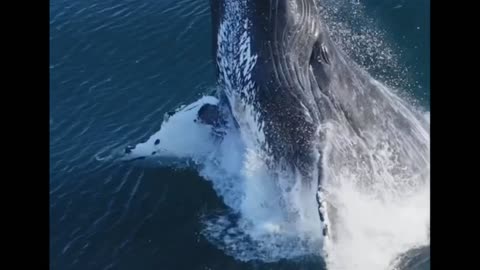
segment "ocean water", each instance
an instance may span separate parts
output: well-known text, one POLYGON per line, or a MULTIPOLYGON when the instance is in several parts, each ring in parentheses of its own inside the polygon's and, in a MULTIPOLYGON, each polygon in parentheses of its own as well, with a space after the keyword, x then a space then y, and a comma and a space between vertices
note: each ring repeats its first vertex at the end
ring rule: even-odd
MULTIPOLYGON (((215 80, 211 49, 209 0, 109 1, 87 0, 82 1, 52 0, 50 10, 50 239, 50 269, 325 269, 322 259, 314 257, 264 262, 260 260, 244 261, 226 253, 202 234, 204 216, 227 211, 228 207, 215 191, 211 182, 207 181, 192 167, 166 167, 102 159, 118 149, 146 140, 159 129, 165 113, 192 102, 213 90, 215 80)), ((418 105, 428 110, 430 93, 429 78, 429 22, 430 0, 371 0, 367 1, 327 0, 332 32, 348 53, 381 80, 403 94, 415 99, 418 105), (377 57, 381 51, 390 51, 392 56, 382 60, 377 57), (355 40, 350 29, 357 29, 364 34, 355 40), (379 39, 386 44, 379 45, 379 39)), ((407 269, 429 269, 429 252, 424 252, 418 257, 407 269)))

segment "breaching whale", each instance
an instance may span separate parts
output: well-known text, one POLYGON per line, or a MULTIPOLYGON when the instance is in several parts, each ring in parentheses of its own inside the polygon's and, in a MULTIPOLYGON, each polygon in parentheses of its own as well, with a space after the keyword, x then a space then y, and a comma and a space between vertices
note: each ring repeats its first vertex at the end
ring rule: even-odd
MULTIPOLYGON (((194 111, 197 117, 191 122, 208 128, 199 130, 203 137, 207 132, 217 139, 209 143, 218 142, 229 129, 237 129, 244 144, 265 157, 265 161, 272 171, 285 170, 301 178, 301 189, 317 189, 316 198, 323 236, 328 236, 329 221, 326 200, 321 186, 324 176, 323 163, 326 132, 323 124, 328 121, 342 121, 348 123, 348 132, 366 140, 368 135, 362 131, 376 128, 382 116, 389 115, 388 119, 393 119, 393 125, 413 130, 412 125, 392 105, 394 97, 385 95, 381 85, 351 60, 335 45, 326 26, 320 18, 321 6, 314 0, 211 0, 212 36, 212 50, 215 63, 218 88, 215 99, 206 99, 182 108, 178 111, 194 111), (369 107, 374 100, 376 109, 382 110, 381 116, 369 107)), ((130 146, 125 149, 126 156, 138 158, 146 153, 142 150, 135 151, 146 144, 161 145, 159 138, 152 138, 139 148, 130 146)), ((182 153, 188 156, 188 145, 186 145, 182 153)), ((153 151, 151 155, 159 155, 163 151, 153 151)), ((176 117, 175 111, 167 117, 176 117)), ((385 131, 387 137, 393 135, 385 131)), ((417 164, 422 169, 423 164, 417 164)))

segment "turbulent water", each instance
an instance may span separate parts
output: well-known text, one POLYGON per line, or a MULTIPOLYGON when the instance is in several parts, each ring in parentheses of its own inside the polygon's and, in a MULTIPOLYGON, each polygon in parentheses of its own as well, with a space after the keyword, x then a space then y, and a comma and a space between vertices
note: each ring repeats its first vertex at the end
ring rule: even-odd
POLYGON ((411 79, 400 51, 387 41, 386 34, 370 20, 364 6, 357 2, 326 0, 322 16, 329 26, 334 39, 347 54, 382 83, 375 81, 376 88, 388 105, 373 102, 366 109, 374 115, 369 123, 353 133, 348 119, 339 117, 322 125, 327 135, 324 158, 325 178, 323 190, 327 196, 333 239, 325 242, 321 234, 314 194, 317 190, 304 191, 288 184, 293 176, 267 170, 265 157, 247 145, 241 135, 242 129, 231 129, 221 142, 211 136, 208 127, 192 123, 200 104, 217 102, 216 98, 206 95, 197 99, 194 95, 210 93, 214 85, 213 70, 208 43, 197 49, 186 35, 209 29, 208 1, 188 1, 130 4, 60 2, 52 5, 52 106, 51 126, 52 134, 51 203, 52 269, 166 269, 299 268, 320 269, 324 267, 315 259, 324 255, 327 269, 375 269, 411 268, 415 250, 421 250, 420 256, 427 256, 422 247, 429 246, 430 200, 429 113, 420 107, 411 93, 411 79), (155 157, 147 163, 123 163, 119 153, 127 143, 145 140, 146 135, 150 138, 135 148, 135 154, 155 157), (174 22, 157 19, 170 13, 191 19, 172 37, 158 37, 174 32, 174 22), (186 47, 174 56, 168 56, 169 43, 186 47), (174 115, 164 119, 164 112, 178 107, 179 103, 190 104, 179 108, 174 115), (294 220, 285 214, 285 206, 301 214, 294 220), (192 264, 184 262, 183 250, 194 254, 192 264), (178 65, 167 72, 158 68, 174 61, 178 65), (176 70, 190 80, 172 80, 176 70), (194 168, 201 178, 179 172, 194 168), (87 19, 98 27, 83 27, 81 22, 87 19), (105 42, 110 39, 125 41, 126 45, 105 42), (286 259, 294 261, 296 265, 278 264, 286 259), (184 202, 204 204, 200 209, 184 202), (203 179, 212 185, 198 186, 203 179), (115 109, 103 104, 116 102, 115 109), (139 27, 129 31, 123 30, 134 25, 139 27), (166 200, 170 196, 184 198, 166 200), (202 260, 196 256, 212 256, 202 260), (100 58, 97 51, 106 52, 100 58), (200 72, 211 68, 211 73, 200 72), (138 64, 144 72, 137 71, 138 64))

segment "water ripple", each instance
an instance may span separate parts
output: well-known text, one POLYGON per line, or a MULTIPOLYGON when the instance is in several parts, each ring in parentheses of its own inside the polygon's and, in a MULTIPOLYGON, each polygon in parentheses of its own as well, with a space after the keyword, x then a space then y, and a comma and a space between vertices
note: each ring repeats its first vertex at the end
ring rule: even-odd
POLYGON ((122 181, 113 192, 114 193, 119 193, 122 189, 125 184, 128 180, 130 175, 133 171, 133 170, 131 167, 125 174, 122 178, 122 181))
POLYGON ((102 234, 118 237, 108 232, 120 233, 120 239, 110 240, 122 253, 131 249, 136 242, 136 235, 149 220, 157 217, 167 195, 168 185, 164 184, 158 189, 149 189, 152 177, 163 177, 149 174, 144 170, 121 162, 115 158, 126 144, 144 139, 159 128, 165 112, 173 109, 200 90, 198 85, 204 85, 204 70, 208 65, 193 55, 198 44, 191 44, 188 39, 195 35, 208 16, 208 1, 199 3, 195 0, 133 1, 127 0, 117 1, 109 0, 101 2, 93 0, 72 2, 63 0, 56 0, 51 3, 50 14, 50 86, 50 200, 52 237, 51 252, 56 268, 116 268, 119 260, 111 251, 103 250, 102 234), (198 80, 192 82, 184 81, 187 76, 198 80), (93 254, 100 250, 99 255, 108 259, 100 259, 93 254), (125 234, 125 224, 133 222, 125 234), (94 265, 84 260, 97 260, 94 265), (145 213, 136 210, 145 206, 145 213))

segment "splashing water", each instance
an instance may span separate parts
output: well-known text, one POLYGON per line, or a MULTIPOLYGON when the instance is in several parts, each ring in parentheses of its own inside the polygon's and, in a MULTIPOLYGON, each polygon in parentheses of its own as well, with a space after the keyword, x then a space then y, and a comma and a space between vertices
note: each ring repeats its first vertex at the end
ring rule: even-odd
POLYGON ((332 38, 348 56, 369 72, 373 74, 390 86, 405 90, 400 92, 376 82, 373 83, 389 105, 386 111, 373 97, 369 108, 375 120, 371 126, 367 125, 361 127, 362 139, 348 131, 347 121, 335 121, 325 125, 329 128, 324 165, 326 169, 325 189, 328 196, 327 200, 331 209, 329 217, 332 221, 334 237, 331 243, 327 243, 327 265, 329 269, 369 269, 374 270, 397 269, 396 263, 401 255, 412 249, 429 245, 430 207, 430 112, 423 113, 417 108, 410 106, 416 102, 404 91, 413 86, 408 80, 408 68, 398 63, 403 54, 400 50, 387 42, 386 34, 375 26, 374 21, 366 16, 363 5, 345 0, 322 0, 324 11, 321 15, 323 20, 328 24, 332 38))
POLYGON ((231 212, 208 214, 203 217, 203 235, 227 253, 241 261, 260 260, 268 262, 311 255, 327 254, 328 269, 386 269, 398 255, 414 247, 428 244, 429 208, 429 185, 428 130, 423 129, 422 123, 427 123, 427 117, 408 119, 417 125, 414 138, 392 125, 385 129, 370 130, 370 142, 355 136, 347 129, 348 122, 330 122, 325 125, 327 137, 324 163, 325 177, 323 189, 327 197, 333 237, 322 250, 322 239, 315 198, 316 188, 305 191, 294 185, 286 188, 292 175, 284 175, 280 172, 271 173, 265 164, 265 158, 245 147, 238 130, 230 129, 223 139, 215 142, 206 127, 193 121, 201 104, 217 102, 214 97, 204 97, 198 101, 180 110, 162 125, 161 130, 144 143, 137 145, 131 155, 143 156, 156 151, 159 158, 189 158, 198 166, 200 175, 213 183, 213 188, 230 208, 231 212), (300 213, 299 217, 291 218, 284 209, 287 201, 288 207, 300 213), (391 137, 395 132, 398 141, 383 141, 382 136, 391 137), (160 144, 154 144, 160 138, 160 144))
MULTIPOLYGON (((366 128, 361 131, 366 136, 362 138, 349 133, 345 124, 340 122, 331 124, 327 143, 325 167, 326 172, 325 189, 330 207, 329 216, 332 221, 333 241, 326 246, 328 256, 327 263, 329 269, 374 269, 382 270, 391 268, 392 261, 400 254, 418 246, 428 245, 429 239, 430 182, 429 135, 426 119, 405 110, 402 114, 409 123, 409 131, 400 129, 394 123, 394 117, 384 112, 385 122, 371 130, 366 128)), ((391 100, 392 107, 400 110, 400 102, 391 100)))
MULTIPOLYGON (((231 210, 223 213, 208 213, 203 218, 203 235, 228 254, 241 261, 260 260, 268 262, 314 255, 325 255, 328 268, 334 270, 377 270, 394 269, 396 260, 401 254, 418 247, 429 245, 430 207, 430 112, 423 113, 397 96, 393 90, 370 78, 370 86, 374 86, 377 95, 371 99, 368 110, 371 117, 355 130, 347 117, 337 117, 326 121, 321 127, 326 135, 323 159, 324 177, 322 189, 326 197, 332 237, 325 242, 321 232, 315 198, 316 186, 309 190, 301 189, 299 176, 295 173, 268 169, 266 163, 268 159, 245 142, 241 135, 242 125, 237 129, 230 118, 226 135, 221 139, 211 136, 211 128, 194 122, 199 108, 206 103, 217 104, 216 98, 207 96, 179 110, 165 121, 158 132, 145 142, 137 145, 129 156, 153 156, 163 159, 176 158, 193 160, 201 175, 212 183, 216 192, 231 210)), ((326 0, 329 4, 323 15, 335 40, 348 55, 359 55, 358 50, 367 50, 367 58, 355 59, 365 69, 372 72, 378 67, 398 67, 396 55, 385 49, 385 42, 378 46, 363 46, 381 39, 381 31, 372 30, 364 31, 341 31, 352 27, 346 23, 339 23, 338 10, 344 7, 334 1, 326 0)), ((401 83, 392 83, 396 78, 378 76, 383 80, 390 80, 390 85, 406 85, 401 83)), ((356 91, 369 93, 368 89, 357 86, 356 91)), ((350 4, 350 8, 360 6, 356 1, 350 4)), ((360 8, 355 8, 356 14, 362 13, 360 8)))

